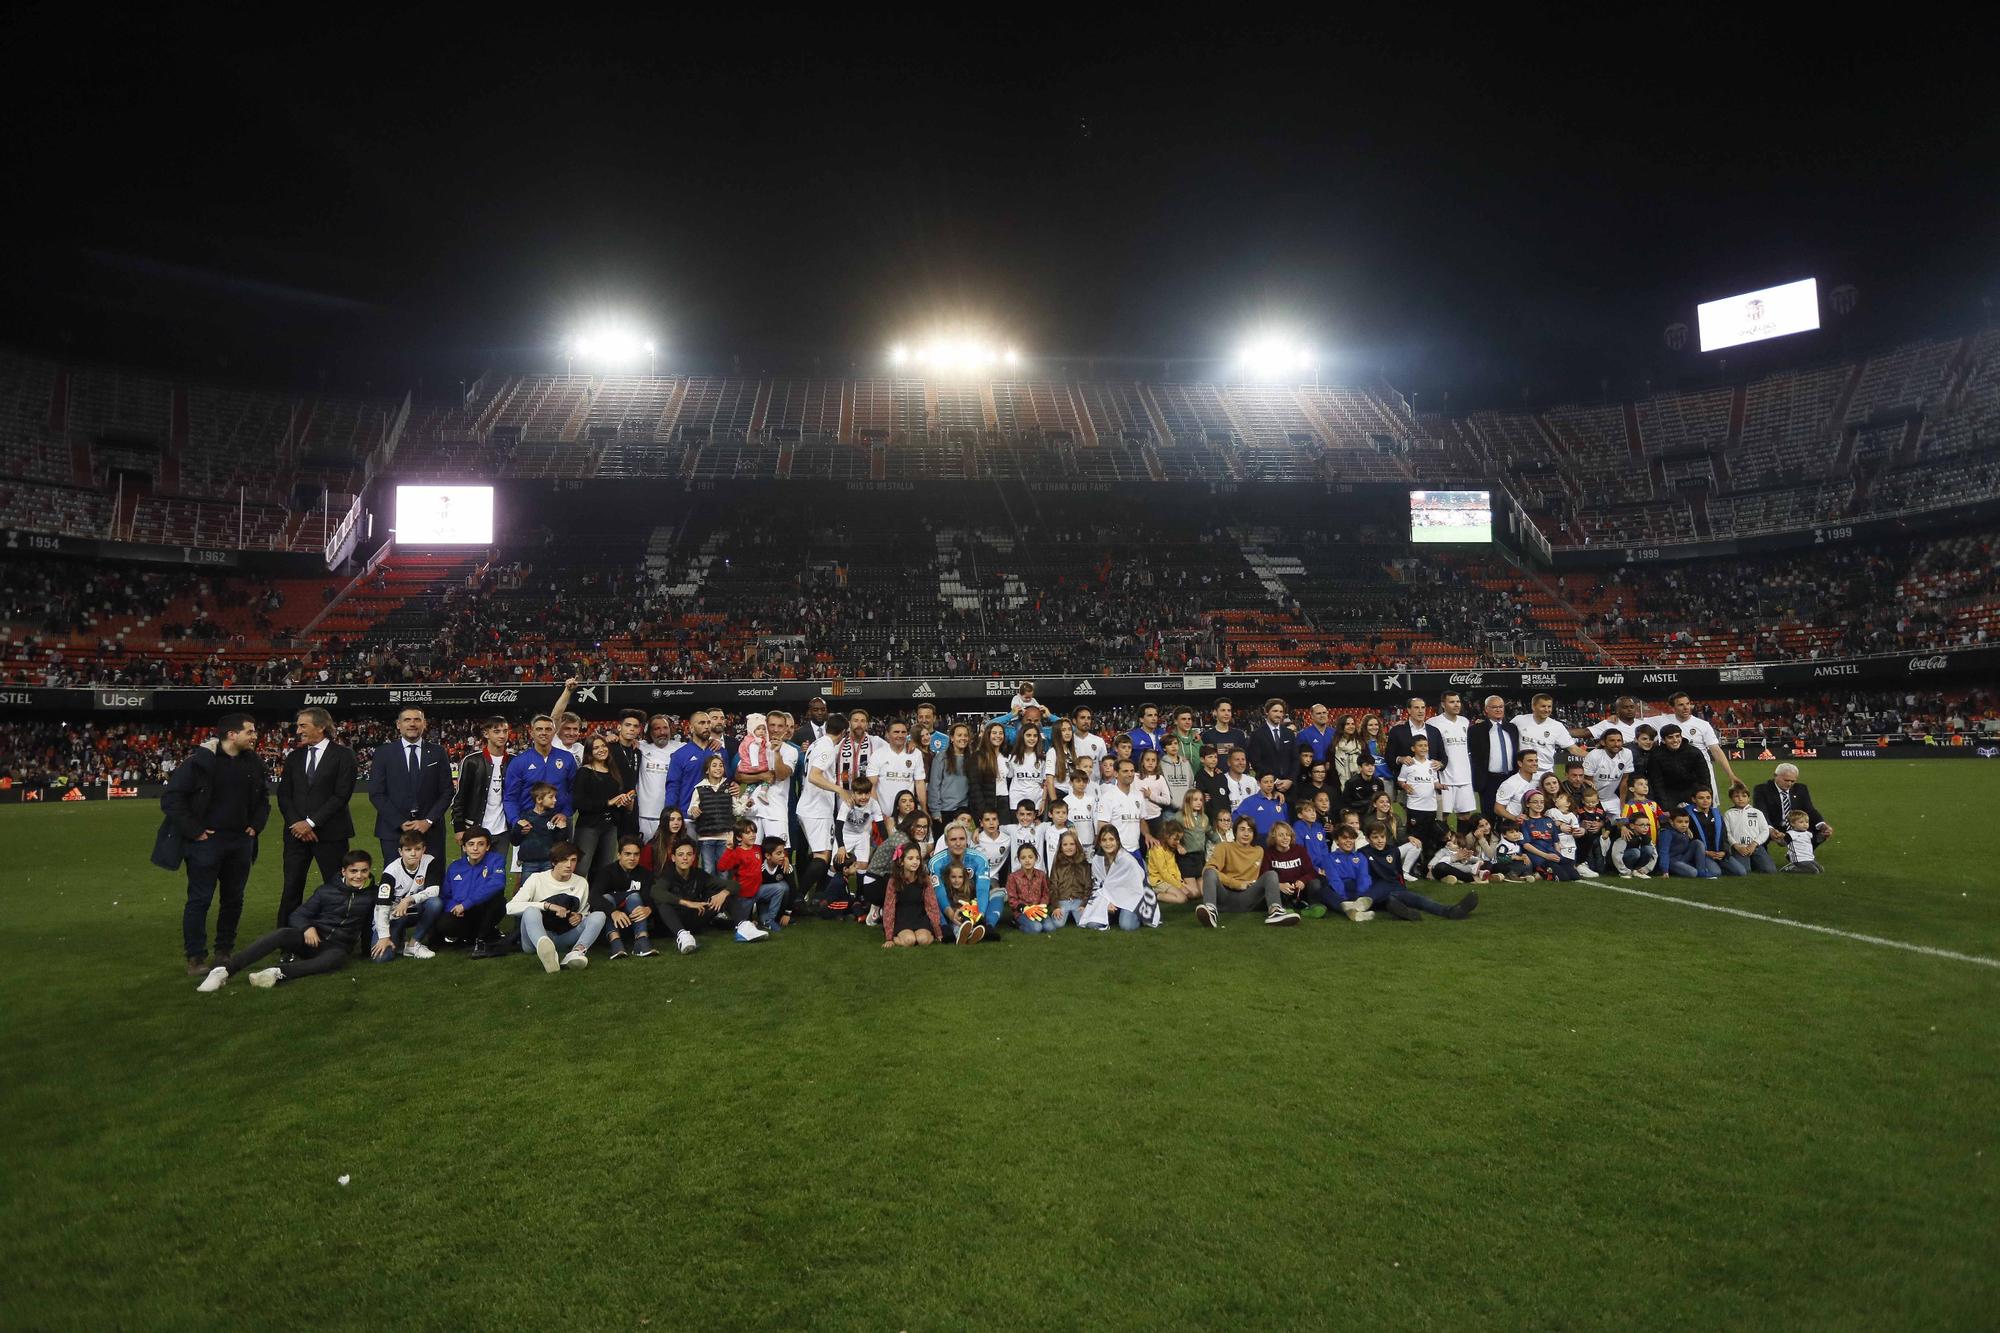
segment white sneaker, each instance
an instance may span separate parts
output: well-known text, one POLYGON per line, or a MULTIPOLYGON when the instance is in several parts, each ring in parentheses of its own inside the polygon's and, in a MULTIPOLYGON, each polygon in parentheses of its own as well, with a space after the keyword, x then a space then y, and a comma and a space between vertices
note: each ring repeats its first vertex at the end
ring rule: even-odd
POLYGON ((695 937, 690 931, 682 930, 676 934, 676 945, 678 952, 684 955, 694 953, 699 946, 695 937))
POLYGON ((210 971, 201 983, 196 988, 199 993, 211 993, 220 989, 228 980, 230 975, 226 967, 217 966, 210 971))
POLYGON ((866 918, 865 925, 872 927, 879 927, 881 923, 881 907, 871 905, 866 918))
POLYGON ((1586 879, 1596 879, 1600 877, 1600 874, 1588 865, 1580 864, 1576 867, 1579 878, 1586 879))
POLYGON ((1362 895, 1353 900, 1353 905, 1356 912, 1365 914, 1370 912, 1374 901, 1372 897, 1367 895, 1362 895))
POLYGON ((588 958, 582 951, 572 950, 562 960, 562 967, 574 970, 579 970, 588 967, 588 958))
POLYGON ((1355 913, 1351 919, 1357 923, 1372 921, 1377 916, 1372 910, 1355 913))
POLYGON ((410 940, 403 947, 402 952, 409 957, 417 959, 429 959, 435 957, 435 952, 418 941, 410 940))
POLYGON ((272 967, 248 974, 248 980, 252 986, 268 989, 274 987, 282 977, 281 969, 272 967))
POLYGON ((536 940, 535 951, 543 966, 546 973, 556 973, 561 965, 558 951, 552 940, 544 936, 536 940))
POLYGON ((738 924, 735 930, 735 938, 740 942, 752 942, 765 938, 768 933, 757 926, 753 921, 746 920, 738 924))
POLYGON ((1214 929, 1219 928, 1216 909, 1205 902, 1196 906, 1196 918, 1203 927, 1214 929))

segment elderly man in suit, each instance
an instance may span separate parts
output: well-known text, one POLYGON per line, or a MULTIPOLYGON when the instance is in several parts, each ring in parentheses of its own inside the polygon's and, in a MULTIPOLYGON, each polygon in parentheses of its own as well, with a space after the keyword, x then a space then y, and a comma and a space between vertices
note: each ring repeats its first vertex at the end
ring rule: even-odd
POLYGON ((278 929, 284 929, 303 901, 308 873, 316 864, 322 884, 340 881, 343 858, 355 833, 349 806, 356 782, 357 762, 351 750, 332 739, 333 720, 325 708, 307 707, 297 714, 294 727, 299 744, 285 758, 277 789, 277 804, 285 827, 281 899, 278 911, 278 929))
POLYGON ((1467 732, 1467 747, 1478 812, 1491 813, 1499 785, 1517 772, 1522 739, 1515 724, 1507 719, 1505 701, 1500 695, 1490 695, 1483 701, 1481 718, 1471 724, 1467 732))
POLYGON ((384 867, 399 857, 399 837, 406 829, 424 833, 429 854, 442 860, 445 852, 445 816, 455 794, 452 776, 443 748, 424 739, 428 721, 421 707, 404 707, 396 717, 397 737, 381 745, 373 756, 368 791, 377 813, 375 832, 382 846, 384 867))
POLYGON ((1795 764, 1787 762, 1776 766, 1771 780, 1757 785, 1753 792, 1752 803, 1765 817, 1771 828, 1771 842, 1782 842, 1789 826, 1788 819, 1792 811, 1803 810, 1807 813, 1814 844, 1818 845, 1833 835, 1834 830, 1822 817, 1813 802, 1808 787, 1798 780, 1800 771, 1795 764))

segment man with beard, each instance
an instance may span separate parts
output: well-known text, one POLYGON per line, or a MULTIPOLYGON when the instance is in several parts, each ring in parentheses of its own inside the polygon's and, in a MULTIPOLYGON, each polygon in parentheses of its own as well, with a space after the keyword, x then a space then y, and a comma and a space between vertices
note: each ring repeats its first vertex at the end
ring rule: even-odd
POLYGON ((650 846, 667 805, 668 781, 671 757, 684 744, 675 736, 673 720, 665 714, 656 714, 647 720, 647 737, 636 742, 635 748, 639 761, 639 772, 635 786, 635 804, 640 835, 650 846))

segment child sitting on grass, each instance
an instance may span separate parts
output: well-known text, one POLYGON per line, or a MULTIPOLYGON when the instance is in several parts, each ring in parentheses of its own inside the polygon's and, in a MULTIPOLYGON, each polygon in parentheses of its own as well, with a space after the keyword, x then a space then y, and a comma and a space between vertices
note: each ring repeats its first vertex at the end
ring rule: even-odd
POLYGON ((1432 857, 1429 866, 1431 879, 1442 882, 1453 881, 1468 883, 1485 882, 1491 874, 1481 866, 1473 831, 1466 829, 1452 835, 1432 857))
POLYGON ((1079 834, 1073 829, 1067 829, 1058 837, 1056 854, 1050 870, 1051 929, 1058 929, 1065 925, 1081 925, 1081 911, 1092 890, 1092 876, 1079 834))
POLYGON ((1323 864, 1324 878, 1311 894, 1313 900, 1303 911, 1303 915, 1316 919, 1324 918, 1330 910, 1339 910, 1357 923, 1373 920, 1373 875, 1368 857, 1358 849, 1358 830, 1344 822, 1333 831, 1333 845, 1323 864))
POLYGON ((386 868, 377 892, 370 956, 376 962, 390 961, 398 952, 418 960, 436 956, 424 942, 444 909, 440 895, 443 877, 443 864, 426 851, 426 834, 407 829, 399 836, 399 858, 386 868))
POLYGON ((257 939, 214 968, 196 988, 201 994, 217 992, 231 977, 262 958, 282 950, 292 955, 291 960, 250 974, 251 985, 268 989, 283 981, 333 972, 345 966, 352 950, 369 923, 376 895, 371 856, 366 850, 352 849, 342 859, 340 880, 324 884, 290 916, 287 926, 257 939))
POLYGON ((1578 878, 1573 861, 1561 855, 1557 825, 1547 813, 1547 797, 1536 789, 1522 797, 1522 846, 1532 869, 1538 877, 1546 880, 1573 881, 1578 878))
POLYGON ((1178 905, 1200 897, 1199 878, 1190 880, 1183 871, 1182 860, 1185 855, 1185 830, 1179 818, 1169 816, 1162 819, 1160 836, 1147 851, 1146 864, 1147 881, 1162 903, 1178 905))
POLYGON ((1411 890, 1402 877, 1401 857, 1389 845, 1389 830, 1378 823, 1370 826, 1368 849, 1365 854, 1371 873, 1371 890, 1375 905, 1397 919, 1417 922, 1424 913, 1452 919, 1463 919, 1477 907, 1479 900, 1477 891, 1469 891, 1455 904, 1447 906, 1411 890))
POLYGON ((884 879, 881 921, 884 933, 884 948, 927 946, 944 937, 931 877, 921 848, 913 843, 905 846, 884 879))

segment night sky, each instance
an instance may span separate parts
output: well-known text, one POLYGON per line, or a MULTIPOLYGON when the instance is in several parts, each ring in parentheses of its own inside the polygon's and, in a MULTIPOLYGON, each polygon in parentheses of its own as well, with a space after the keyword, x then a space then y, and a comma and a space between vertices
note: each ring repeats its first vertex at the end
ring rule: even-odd
POLYGON ((1256 324, 1295 328, 1321 350, 1332 379, 1374 373, 1461 406, 1712 373, 1713 362, 1667 354, 1660 332, 1700 300, 1808 275, 1860 289, 1857 315, 1783 353, 1805 357, 1973 323, 2000 288, 2000 102, 1982 95, 1981 52, 1912 19, 1924 44, 1898 49, 1867 25, 1680 16, 1602 32, 1556 16, 1482 29, 1429 17, 1370 31, 1345 16, 1302 27, 1249 23, 1225 9, 1184 25, 1166 17, 1068 18, 1053 10, 878 21, 841 6, 838 19, 717 26, 552 8, 519 27, 492 17, 429 29, 398 22, 304 33, 153 17, 73 20, 54 8, 13 24, 33 72, 5 89, 14 216, 27 227, 3 265, 12 343, 39 350, 250 378, 382 389, 448 385, 489 365, 553 367, 560 334, 591 311, 630 312, 659 333, 670 370, 874 372, 891 340, 951 315, 982 325, 1074 375, 1193 375, 1256 324))

